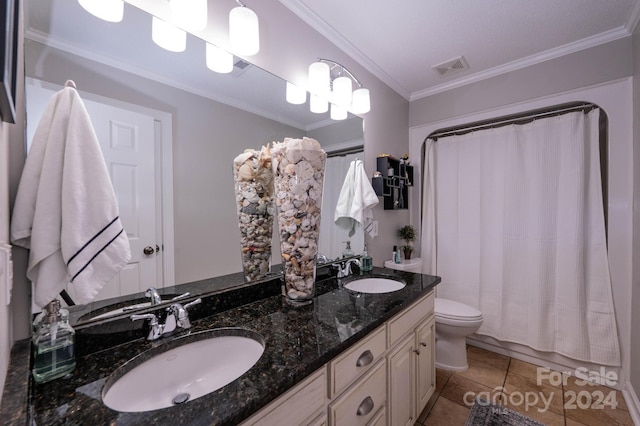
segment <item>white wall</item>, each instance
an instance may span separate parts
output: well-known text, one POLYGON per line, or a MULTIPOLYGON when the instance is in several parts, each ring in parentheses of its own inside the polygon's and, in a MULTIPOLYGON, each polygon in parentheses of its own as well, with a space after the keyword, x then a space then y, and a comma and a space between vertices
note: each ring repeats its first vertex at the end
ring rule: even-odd
POLYGON ((631 304, 632 314, 631 323, 637 325, 631 329, 631 359, 630 380, 636 405, 640 407, 638 396, 640 392, 640 327, 636 326, 640 323, 640 118, 640 26, 634 31, 633 38, 634 74, 633 93, 633 135, 634 145, 633 158, 634 165, 633 182, 634 187, 633 208, 633 250, 632 293, 631 304))
MULTIPOLYGON (((609 116, 609 197, 608 201, 609 217, 609 257, 616 315, 622 353, 621 388, 628 384, 632 362, 631 353, 631 301, 632 279, 633 184, 634 166, 633 158, 632 81, 633 70, 631 42, 629 38, 600 46, 467 86, 420 100, 411 104, 411 155, 417 155, 427 135, 440 128, 515 113, 571 101, 590 101, 602 106, 609 116)), ((548 358, 561 365, 571 365, 571 361, 552 356, 548 358)), ((411 210, 412 217, 418 220, 419 210, 411 210)))

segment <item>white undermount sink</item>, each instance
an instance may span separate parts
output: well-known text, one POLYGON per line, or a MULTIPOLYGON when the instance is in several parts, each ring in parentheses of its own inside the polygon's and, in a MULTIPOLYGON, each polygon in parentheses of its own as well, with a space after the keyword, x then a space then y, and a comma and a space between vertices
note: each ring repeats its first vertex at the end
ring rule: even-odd
POLYGON ((352 281, 344 285, 344 287, 355 292, 366 293, 387 293, 397 291, 405 287, 405 283, 397 280, 385 278, 373 277, 371 278, 365 278, 352 281))
POLYGON ((165 350, 160 347, 152 349, 131 360, 116 370, 106 382, 102 392, 102 398, 105 405, 114 410, 122 412, 140 412, 166 408, 193 400, 221 388, 237 379, 249 370, 260 358, 264 351, 264 341, 260 335, 245 329, 233 328, 223 328, 195 334, 168 343, 167 347, 181 340, 199 339, 165 350), (158 353, 143 361, 139 360, 147 357, 152 350, 158 353))

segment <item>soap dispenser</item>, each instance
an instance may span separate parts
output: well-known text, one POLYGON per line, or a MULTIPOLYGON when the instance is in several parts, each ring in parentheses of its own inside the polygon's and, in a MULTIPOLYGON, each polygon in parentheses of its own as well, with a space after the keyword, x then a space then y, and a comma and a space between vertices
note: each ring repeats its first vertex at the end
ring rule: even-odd
POLYGON ((373 268, 373 261, 372 257, 368 254, 366 242, 364 245, 364 249, 361 258, 361 271, 366 272, 371 271, 373 268))
POLYGON ((68 315, 62 316, 60 300, 55 299, 44 307, 44 315, 37 331, 32 337, 33 357, 33 376, 36 383, 44 383, 63 376, 74 370, 76 364, 75 359, 75 332, 68 322, 68 315))
POLYGON ((346 243, 346 247, 342 254, 342 257, 345 258, 351 257, 355 255, 355 254, 351 248, 350 244, 350 240, 346 241, 343 242, 346 243))

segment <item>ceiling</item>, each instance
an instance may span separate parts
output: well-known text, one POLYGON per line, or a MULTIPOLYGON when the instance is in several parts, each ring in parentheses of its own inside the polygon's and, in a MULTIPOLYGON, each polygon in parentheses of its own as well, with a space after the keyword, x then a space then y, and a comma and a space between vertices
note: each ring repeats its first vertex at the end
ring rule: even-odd
MULTIPOLYGON (((278 0, 284 5, 405 98, 410 101, 586 48, 629 36, 640 18, 640 0, 405 0, 401 2, 386 0, 278 0), (461 56, 470 68, 441 76, 431 67, 461 56)), ((177 54, 161 49, 150 40, 150 17, 134 7, 126 4, 124 21, 117 24, 107 23, 86 13, 75 0, 27 0, 25 14, 25 33, 27 38, 103 63, 145 76, 307 130, 327 125, 331 120, 325 115, 311 114, 306 107, 284 103, 284 81, 253 66, 226 76, 213 73, 204 66, 204 42, 192 36, 185 52, 177 54), (248 83, 255 79, 257 87, 248 83)), ((213 16, 227 16, 230 2, 209 1, 213 16)))
POLYGON ((640 15, 640 2, 636 0, 405 0, 401 2, 389 0, 280 0, 283 4, 365 67, 406 99, 413 100, 590 47, 629 36, 637 23, 640 15), (470 68, 443 76, 435 72, 432 67, 453 59, 463 55, 470 68))

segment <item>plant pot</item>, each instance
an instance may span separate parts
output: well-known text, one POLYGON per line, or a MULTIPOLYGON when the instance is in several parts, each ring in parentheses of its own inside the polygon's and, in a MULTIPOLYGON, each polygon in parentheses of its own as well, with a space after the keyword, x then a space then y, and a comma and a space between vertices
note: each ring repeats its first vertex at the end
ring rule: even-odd
POLYGON ((404 256, 405 260, 407 260, 411 259, 412 252, 412 248, 408 247, 404 247, 406 248, 403 248, 404 256))

